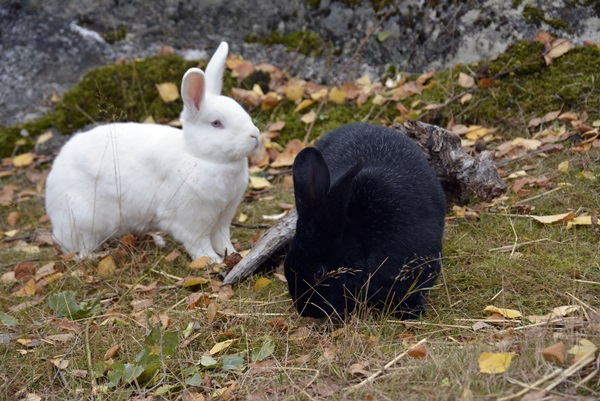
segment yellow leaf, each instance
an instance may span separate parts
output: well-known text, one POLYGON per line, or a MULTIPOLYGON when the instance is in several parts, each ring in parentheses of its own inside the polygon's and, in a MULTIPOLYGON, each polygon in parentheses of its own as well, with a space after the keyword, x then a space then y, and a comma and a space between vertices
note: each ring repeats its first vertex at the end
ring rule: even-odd
POLYGON ((16 167, 24 167, 30 165, 33 161, 33 157, 35 156, 31 153, 25 153, 14 157, 12 161, 13 165, 16 167))
POLYGON ((571 228, 574 225, 593 225, 592 216, 578 216, 567 222, 567 228, 571 228))
POLYGON ((469 126, 469 131, 466 135, 466 138, 474 141, 482 137, 486 136, 489 132, 490 131, 486 128, 481 126, 469 126))
POLYGON ((47 141, 53 137, 53 135, 52 131, 47 131, 40 135, 36 141, 36 144, 39 145, 47 141))
POLYGON ((173 83, 168 82, 166 83, 159 83, 155 84, 156 87, 159 93, 160 98, 165 102, 168 103, 172 102, 180 98, 179 92, 177 86, 173 83))
POLYGON ((564 161, 560 163, 559 163, 558 167, 558 171, 562 173, 566 173, 568 171, 569 167, 569 161, 567 160, 568 161, 564 161))
POLYGON ((460 98, 460 103, 463 104, 469 101, 473 98, 473 95, 469 93, 468 93, 464 95, 460 98))
POLYGON ((262 278, 257 279, 255 283, 254 284, 254 290, 257 291, 265 287, 270 284, 272 280, 269 279, 264 277, 260 277, 262 278))
POLYGON ((155 124, 156 122, 153 117, 153 116, 149 115, 151 116, 147 116, 142 122, 144 124, 155 124))
POLYGON ((259 190, 266 189, 272 187, 272 184, 265 178, 261 177, 251 176, 250 179, 250 186, 252 189, 259 190))
POLYGON ((183 286, 184 288, 193 287, 199 285, 206 284, 210 282, 211 281, 207 279, 202 277, 186 277, 183 281, 182 287, 183 286))
POLYGON ((3 233, 6 237, 13 237, 20 231, 16 229, 12 229, 14 230, 10 230, 3 233))
POLYGON ((245 213, 240 213, 239 218, 238 216, 238 221, 239 223, 243 223, 248 220, 248 215, 244 214, 245 213))
POLYGON ((506 353, 487 353, 485 352, 480 355, 479 360, 479 367, 481 373, 486 373, 493 374, 502 373, 506 371, 510 365, 513 357, 516 354, 512 352, 506 353))
POLYGON ((516 310, 503 308, 498 308, 492 305, 489 305, 483 310, 487 312, 498 313, 505 317, 510 319, 521 318, 522 316, 521 312, 520 312, 516 310))
POLYGON ((554 308, 553 308, 552 312, 554 315, 563 317, 573 313, 573 312, 581 310, 581 306, 577 305, 569 305, 565 306, 562 306, 554 308))
POLYGON ((382 95, 378 94, 373 98, 372 104, 373 103, 374 105, 378 105, 380 106, 386 103, 388 101, 382 95))
POLYGON ((328 92, 327 88, 324 88, 310 95, 310 96, 312 100, 316 101, 320 101, 324 99, 328 92))
POLYGON ((580 339, 579 344, 572 347, 567 353, 574 355, 573 362, 577 362, 583 358, 587 358, 590 359, 590 362, 594 360, 594 355, 598 348, 595 344, 590 341, 586 339, 580 339))
POLYGON ((254 84, 252 90, 252 91, 260 97, 264 97, 265 95, 260 85, 256 84, 254 84))
POLYGON ((459 73, 458 81, 458 85, 466 89, 473 87, 475 84, 474 78, 466 74, 461 72, 462 73, 459 73))
POLYGON ((530 215, 530 217, 544 224, 562 223, 565 222, 572 220, 575 218, 575 213, 571 212, 562 214, 557 215, 541 216, 530 215))
POLYGON ((338 104, 342 104, 345 100, 347 96, 347 94, 336 86, 335 86, 333 87, 332 87, 329 93, 329 97, 334 103, 338 104))
POLYGON ((235 339, 231 339, 221 342, 217 343, 212 347, 210 351, 209 350, 210 355, 214 355, 219 353, 230 347, 235 341, 235 339))
POLYGON ((113 256, 107 256, 99 262, 97 270, 98 275, 102 277, 107 277, 112 275, 116 270, 116 265, 112 257, 113 256))
POLYGON ((541 146, 542 142, 538 140, 534 139, 527 139, 521 138, 519 137, 512 141, 512 145, 518 146, 524 148, 528 150, 535 150, 541 146))
POLYGON ((295 109, 295 110, 293 111, 298 112, 314 104, 314 101, 311 99, 305 99, 301 101, 295 109))
POLYGON ((295 101, 298 99, 302 98, 305 92, 305 88, 299 85, 290 85, 283 87, 283 89, 287 99, 291 101, 295 101))
POLYGON ((209 265, 211 261, 209 257, 207 256, 204 256, 197 258, 190 262, 189 267, 192 269, 203 269, 207 267, 207 265, 209 265))
POLYGON ((370 85, 372 81, 371 80, 369 75, 365 75, 356 80, 356 84, 361 85, 370 85))
POLYGON ((311 110, 311 111, 305 114, 301 117, 301 121, 306 124, 310 124, 311 123, 315 120, 316 116, 316 112, 313 110, 311 110))

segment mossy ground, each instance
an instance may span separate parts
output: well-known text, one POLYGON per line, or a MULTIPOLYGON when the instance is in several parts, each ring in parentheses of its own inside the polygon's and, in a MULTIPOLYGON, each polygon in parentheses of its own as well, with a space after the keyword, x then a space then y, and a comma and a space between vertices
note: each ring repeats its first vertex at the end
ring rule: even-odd
MULTIPOLYGON (((356 314, 343 326, 335 322, 314 322, 297 316, 286 288, 272 273, 262 272, 235 287, 235 295, 228 300, 216 298, 208 284, 193 289, 208 293, 219 314, 211 321, 207 307, 186 308, 185 298, 193 292, 175 284, 178 277, 203 276, 215 280, 221 277, 212 270, 192 270, 182 247, 168 239, 166 250, 155 247, 151 241, 143 241, 131 251, 117 244, 107 247, 118 269, 109 276, 99 275, 97 258, 81 262, 61 260, 48 245, 33 255, 15 250, 16 241, 35 242, 33 235, 51 225, 43 220, 43 193, 18 200, 24 190, 36 191, 32 173, 47 170, 48 163, 19 169, 0 180, 1 188, 13 183, 17 188, 13 203, 0 207, 0 232, 15 229, 6 222, 11 212, 21 212, 17 236, 0 238, 0 274, 14 270, 16 262, 31 259, 37 268, 51 261, 64 275, 31 297, 20 298, 10 294, 17 284, 0 284, 0 310, 19 320, 11 328, 0 323, 0 333, 15 337, 0 344, 0 398, 20 399, 27 394, 37 394, 48 400, 77 399, 129 399, 135 395, 166 399, 182 399, 185 388, 203 394, 206 399, 228 399, 219 392, 229 387, 237 399, 307 400, 312 399, 401 399, 422 400, 491 399, 516 393, 524 387, 514 382, 533 383, 562 365, 544 360, 540 350, 562 339, 568 349, 584 337, 600 346, 597 311, 600 304, 600 251, 598 233, 588 226, 545 225, 508 211, 516 197, 509 189, 508 198, 491 209, 475 203, 480 219, 448 219, 444 239, 444 270, 428 300, 428 316, 416 322, 402 323, 376 312, 356 314), (190 344, 181 347, 175 356, 162 358, 158 376, 145 387, 122 383, 106 392, 94 392, 92 383, 105 386, 113 362, 134 364, 147 332, 147 319, 165 313, 170 319, 167 330, 178 330, 180 339, 190 323, 197 323, 188 338, 196 337, 190 344), (487 304, 519 310, 524 315, 542 315, 561 305, 580 305, 596 325, 574 324, 525 328, 526 322, 476 331, 470 326, 487 315, 481 311, 487 304), (58 318, 48 305, 48 296, 67 290, 75 292, 78 301, 101 298, 102 314, 73 324, 58 318), (366 378, 353 370, 360 363, 368 373, 376 372, 417 340, 426 339, 427 357, 421 360, 405 356, 372 383, 358 389, 346 390, 366 378), (235 343, 216 358, 220 364, 227 355, 242 354, 243 369, 203 368, 198 362, 216 342, 234 338, 235 343), (482 352, 515 352, 512 364, 506 374, 480 374, 477 360, 482 352), (159 281, 152 305, 136 314, 131 302, 145 298, 132 286, 159 281), (276 347, 265 363, 250 370, 252 355, 270 337, 276 347), (48 335, 74 333, 68 342, 44 340, 36 346, 26 346, 17 339, 46 339, 48 335), (59 370, 48 361, 53 357, 69 360, 69 367, 59 370), (8 310, 26 300, 40 300, 19 313, 8 310), (123 346, 111 360, 104 361, 105 352, 116 343, 123 346), (272 280, 265 288, 255 289, 254 283, 263 276, 272 280), (202 383, 193 385, 189 381, 195 371, 201 372, 202 383), (515 252, 503 252, 492 249, 515 244, 515 252), (171 262, 165 258, 175 249, 182 255, 171 262), (88 372, 84 378, 75 374, 75 369, 88 372), (170 385, 161 396, 156 392, 170 385)), ((449 120, 498 128, 497 135, 505 138, 528 137, 527 119, 556 110, 587 112, 590 122, 600 119, 596 64, 600 65, 598 49, 576 48, 547 66, 538 62, 515 70, 489 87, 478 89, 468 104, 456 102, 427 117, 428 121, 445 126, 449 120)), ((144 61, 107 67, 108 76, 84 78, 91 97, 84 101, 84 93, 65 95, 49 126, 60 122, 65 133, 89 122, 78 107, 98 121, 140 120, 151 114, 155 119, 176 117, 180 106, 160 104, 153 83, 177 82, 190 63, 170 56, 152 59, 170 72, 142 81, 144 61)), ((527 202, 539 214, 557 214, 569 211, 600 213, 600 151, 595 147, 585 153, 574 153, 567 142, 563 151, 516 161, 503 167, 511 172, 527 167, 530 177, 547 175, 554 181, 572 185, 527 202), (556 166, 568 159, 570 171, 559 174, 556 166)), ((280 203, 292 203, 292 189, 283 187, 284 175, 278 175, 271 190, 246 199, 238 209, 249 217, 244 227, 234 227, 232 237, 245 250, 260 229, 253 226, 273 224, 261 216, 280 213, 280 203)), ((326 103, 311 133, 312 139, 340 124, 361 120, 388 125, 398 117, 394 104, 378 106, 369 101, 360 108, 350 103, 340 106, 326 103)), ((415 101, 440 103, 463 90, 456 83, 458 72, 477 72, 483 64, 462 65, 435 75, 431 89, 402 101, 408 109, 415 101)), ((284 144, 293 137, 303 138, 307 132, 292 102, 282 101, 273 112, 252 111, 261 128, 276 120, 287 121, 279 141, 284 144)), ((595 371, 590 365, 554 389, 559 393, 586 400, 596 399, 600 391, 597 375, 585 383, 583 379, 595 371)), ((522 64, 541 51, 539 45, 521 42, 487 65, 488 77, 522 64)), ((228 76, 225 87, 238 84, 228 76)), ((537 188, 531 195, 544 195, 537 188)))

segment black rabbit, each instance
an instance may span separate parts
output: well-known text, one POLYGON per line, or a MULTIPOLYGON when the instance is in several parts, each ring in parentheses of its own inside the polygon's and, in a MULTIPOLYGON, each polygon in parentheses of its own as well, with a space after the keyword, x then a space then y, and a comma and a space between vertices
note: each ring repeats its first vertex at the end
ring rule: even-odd
POLYGON ((446 203, 444 194, 438 179, 419 147, 411 140, 391 129, 367 124, 351 124, 335 129, 326 135, 313 147, 306 148, 297 155, 293 168, 294 187, 298 218, 296 232, 285 262, 285 273, 292 298, 299 313, 303 316, 318 318, 334 314, 343 319, 354 310, 357 302, 390 310, 399 318, 417 318, 424 312, 425 295, 439 274, 446 203))

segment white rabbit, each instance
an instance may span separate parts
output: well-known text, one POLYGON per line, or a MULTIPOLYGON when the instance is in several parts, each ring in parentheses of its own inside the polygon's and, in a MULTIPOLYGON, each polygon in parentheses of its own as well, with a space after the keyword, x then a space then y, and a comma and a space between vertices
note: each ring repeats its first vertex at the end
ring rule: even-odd
POLYGON ((184 74, 181 90, 184 106, 181 116, 182 130, 167 126, 133 123, 117 123, 100 126, 75 136, 64 146, 55 161, 46 186, 46 209, 52 223, 54 236, 65 252, 79 252, 79 257, 85 257, 108 238, 121 236, 128 232, 144 232, 157 229, 171 234, 174 239, 183 244, 192 258, 207 256, 214 261, 221 261, 223 255, 235 252, 230 240, 230 223, 247 187, 248 177, 247 157, 260 142, 259 131, 246 111, 233 99, 220 95, 228 45, 223 41, 207 65, 206 74, 198 68, 191 68, 184 74))

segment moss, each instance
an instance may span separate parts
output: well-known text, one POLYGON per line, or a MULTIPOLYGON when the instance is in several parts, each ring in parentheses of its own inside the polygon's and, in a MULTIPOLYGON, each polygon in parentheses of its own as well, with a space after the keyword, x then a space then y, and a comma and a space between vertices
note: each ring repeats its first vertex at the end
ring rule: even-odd
MULTIPOLYGON (((450 118, 455 117, 457 122, 497 127, 503 135, 510 137, 513 131, 522 137, 523 121, 556 110, 572 110, 578 112, 586 111, 592 121, 600 119, 600 89, 597 84, 597 65, 600 65, 600 50, 592 47, 578 47, 555 59, 547 67, 541 59, 543 48, 542 44, 529 42, 517 42, 494 61, 489 63, 489 78, 500 72, 506 72, 534 58, 535 61, 502 77, 489 87, 479 89, 473 93, 473 99, 463 105, 456 102, 444 108, 427 121, 444 126, 450 118), (535 59, 536 55, 540 55, 540 59, 535 59)), ((471 73, 464 65, 435 75, 435 88, 424 92, 420 99, 430 102, 441 103, 457 90, 456 83, 459 72, 471 73)), ((472 72, 485 64, 483 62, 469 67, 472 72)))
POLYGON ((108 32, 101 35, 104 40, 110 44, 113 44, 122 40, 126 37, 127 33, 127 31, 126 27, 122 26, 118 28, 108 32))
POLYGON ((156 120, 177 118, 182 108, 182 102, 165 103, 159 98, 155 83, 172 82, 179 87, 184 72, 189 68, 197 65, 197 61, 187 61, 175 55, 152 56, 142 61, 134 61, 109 65, 92 70, 85 74, 80 83, 64 94, 51 113, 40 119, 15 126, 0 128, 0 155, 7 156, 13 151, 16 141, 21 139, 20 131, 25 128, 31 137, 41 134, 45 130, 52 127, 64 134, 69 134, 93 122, 140 121, 150 115, 156 120))
POLYGON ((318 33, 310 31, 298 31, 283 35, 278 32, 274 32, 266 37, 259 37, 255 35, 250 35, 245 38, 246 42, 253 43, 260 43, 269 46, 269 45, 280 44, 285 46, 290 51, 296 51, 303 54, 314 57, 317 57, 325 53, 332 53, 334 48, 332 43, 323 39, 318 33))
POLYGON ((517 8, 521 5, 523 0, 512 0, 511 4, 512 8, 517 8))
POLYGON ((544 21, 544 14, 543 10, 533 6, 526 4, 524 7, 522 14, 525 21, 529 22, 538 26, 544 21))

